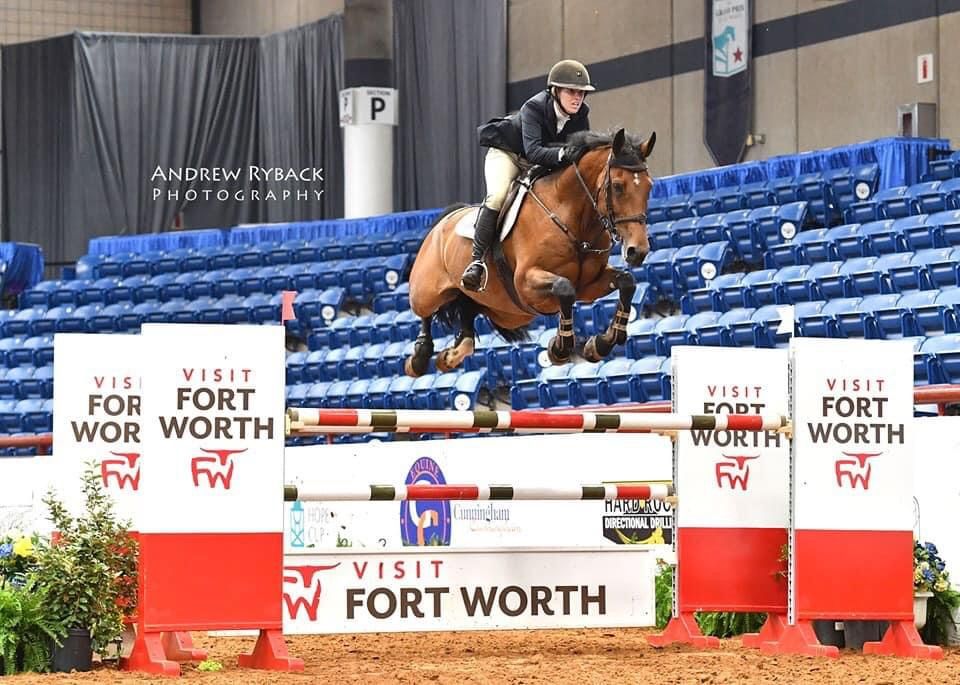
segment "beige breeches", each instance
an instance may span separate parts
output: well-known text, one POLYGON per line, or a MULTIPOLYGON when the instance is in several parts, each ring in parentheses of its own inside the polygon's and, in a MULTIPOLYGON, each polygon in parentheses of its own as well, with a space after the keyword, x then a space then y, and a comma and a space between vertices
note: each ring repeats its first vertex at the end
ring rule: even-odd
POLYGON ((487 193, 483 204, 490 209, 499 211, 502 207, 510 185, 511 181, 518 176, 521 170, 517 163, 517 159, 514 154, 495 148, 488 148, 484 163, 484 170, 486 189, 487 193))

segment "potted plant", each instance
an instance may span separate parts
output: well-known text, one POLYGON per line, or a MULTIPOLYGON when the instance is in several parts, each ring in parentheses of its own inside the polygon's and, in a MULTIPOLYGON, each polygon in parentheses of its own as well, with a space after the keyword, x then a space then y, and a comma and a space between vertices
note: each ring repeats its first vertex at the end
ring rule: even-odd
POLYGON ((46 591, 37 585, 35 579, 30 579, 23 585, 12 584, 0 590, 0 674, 12 675, 18 671, 48 671, 50 664, 50 644, 59 644, 66 633, 64 626, 48 613, 46 591))
POLYGON ((112 500, 102 489, 100 476, 92 463, 87 465, 83 475, 84 514, 73 517, 52 491, 43 499, 56 532, 52 542, 39 544, 37 552, 37 566, 34 574, 37 584, 45 590, 47 612, 68 629, 62 645, 53 646, 53 671, 90 670, 93 652, 104 653, 108 646, 122 635, 124 618, 133 612, 136 602, 136 581, 137 543, 128 533, 129 523, 117 521, 112 500))
POLYGON ((953 614, 960 605, 960 594, 952 588, 949 575, 944 561, 940 558, 938 549, 933 543, 914 541, 914 609, 916 626, 921 630, 925 642, 929 644, 947 644, 949 635, 956 626, 953 619, 953 614))

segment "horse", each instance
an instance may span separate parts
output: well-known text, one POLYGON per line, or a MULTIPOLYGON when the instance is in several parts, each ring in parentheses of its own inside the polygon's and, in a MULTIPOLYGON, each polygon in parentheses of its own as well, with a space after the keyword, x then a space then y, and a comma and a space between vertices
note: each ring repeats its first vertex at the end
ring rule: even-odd
POLYGON ((437 354, 436 369, 443 373, 457 368, 475 349, 475 316, 484 313, 503 338, 511 342, 527 339, 526 326, 538 315, 559 314, 558 334, 548 343, 548 357, 553 364, 566 364, 574 353, 573 308, 576 301, 591 302, 617 289, 620 295, 615 315, 606 332, 588 338, 581 355, 589 361, 599 361, 624 342, 636 281, 630 272, 608 266, 608 256, 618 238, 622 243, 622 257, 632 267, 640 266, 649 251, 646 214, 653 181, 646 164, 656 142, 655 131, 646 141, 627 135, 622 127, 612 136, 589 131, 572 135, 563 153, 572 163, 534 181, 522 205, 513 228, 503 243, 496 239, 486 258, 489 276, 486 288, 477 293, 460 288, 460 274, 471 260, 471 241, 453 232, 458 221, 475 207, 460 204, 446 209, 433 223, 418 252, 409 277, 409 298, 411 309, 422 321, 412 354, 404 362, 405 373, 416 378, 426 373, 435 350, 431 331, 434 318, 458 332, 451 346, 437 354), (496 278, 489 269, 491 258, 496 268, 496 278))

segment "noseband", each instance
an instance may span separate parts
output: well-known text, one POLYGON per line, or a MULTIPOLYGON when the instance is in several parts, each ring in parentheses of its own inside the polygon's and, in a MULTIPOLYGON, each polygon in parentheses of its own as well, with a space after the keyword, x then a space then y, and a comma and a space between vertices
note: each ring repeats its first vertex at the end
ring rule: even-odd
MULTIPOLYGON (((615 163, 611 149, 606 163, 603 182, 599 185, 596 198, 591 193, 580 171, 578 161, 573 164, 576 176, 600 221, 601 227, 610 237, 612 243, 621 239, 616 225, 624 223, 647 223, 647 216, 643 213, 616 218, 613 206, 611 168, 621 168, 638 173, 648 170, 646 163, 642 160, 637 164, 615 163), (606 212, 601 212, 598 204, 599 194, 605 190, 605 198, 606 212)), ((545 205, 534 192, 531 184, 527 186, 529 193, 553 222, 569 239, 581 257, 590 254, 606 254, 613 248, 594 248, 592 242, 578 240, 560 218, 545 205)))

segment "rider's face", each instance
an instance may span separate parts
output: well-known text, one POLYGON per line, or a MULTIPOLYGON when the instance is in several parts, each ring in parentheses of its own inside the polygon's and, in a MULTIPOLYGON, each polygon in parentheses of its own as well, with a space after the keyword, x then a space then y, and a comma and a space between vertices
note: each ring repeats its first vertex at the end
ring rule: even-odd
POLYGON ((567 88, 558 88, 558 96, 561 106, 566 113, 575 114, 579 110, 583 103, 585 95, 585 91, 578 90, 567 88))

